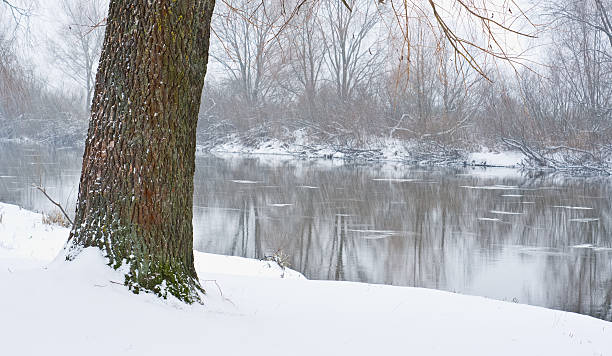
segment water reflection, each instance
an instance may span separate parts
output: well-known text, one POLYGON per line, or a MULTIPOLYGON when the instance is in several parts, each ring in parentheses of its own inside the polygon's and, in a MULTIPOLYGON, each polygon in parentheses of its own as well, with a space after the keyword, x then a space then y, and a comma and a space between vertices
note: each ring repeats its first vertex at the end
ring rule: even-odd
MULTIPOLYGON (((194 247, 201 251, 260 258, 280 250, 290 257, 290 265, 312 279, 332 279, 434 288, 568 310, 612 320, 612 250, 611 181, 607 179, 564 179, 539 175, 524 176, 512 170, 450 169, 412 169, 398 165, 343 165, 328 161, 283 160, 277 157, 201 156, 197 160, 194 205, 194 247)), ((29 185, 41 182, 59 201, 68 202, 69 211, 74 211, 81 157, 81 150, 47 149, 0 143, 0 200, 40 211, 51 211, 55 208, 29 185)))
POLYGON ((0 143, 0 201, 19 205, 27 209, 48 213, 58 209, 44 197, 33 185, 45 187, 46 191, 70 213, 74 213, 82 158, 82 150, 64 147, 43 147, 32 145, 24 145, 9 143, 0 143))
POLYGON ((331 162, 322 162, 251 158, 229 157, 199 157, 196 181, 195 245, 198 250, 258 258, 280 249, 291 257, 291 265, 313 279, 334 279, 435 288, 569 310, 611 320, 610 301, 612 294, 612 250, 610 204, 611 181, 607 179, 567 179, 539 176, 524 176, 512 171, 503 172, 466 169, 446 169, 418 170, 386 165, 335 165, 331 162))

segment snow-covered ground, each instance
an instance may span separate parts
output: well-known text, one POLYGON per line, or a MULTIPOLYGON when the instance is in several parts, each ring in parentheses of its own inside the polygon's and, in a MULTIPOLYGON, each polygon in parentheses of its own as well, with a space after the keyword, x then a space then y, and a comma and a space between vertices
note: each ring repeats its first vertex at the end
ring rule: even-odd
POLYGON ((418 143, 393 139, 369 139, 370 143, 351 148, 334 145, 310 142, 302 130, 298 130, 284 140, 273 138, 265 139, 255 143, 246 144, 239 135, 229 135, 222 142, 211 147, 199 146, 199 152, 252 154, 265 155, 285 155, 315 158, 350 159, 362 159, 379 161, 406 162, 425 164, 440 163, 444 165, 453 164, 462 164, 482 166, 505 167, 519 167, 525 158, 523 154, 517 151, 494 151, 482 146, 478 152, 462 152, 457 155, 450 156, 444 159, 445 152, 432 152, 428 154, 420 151, 418 143))
POLYGON ((22 210, 15 206, 0 203, 0 318, 0 355, 161 355, 194 354, 251 355, 390 355, 403 354, 426 355, 612 355, 612 323, 577 314, 432 290, 343 282, 307 280, 297 272, 282 269, 271 262, 196 253, 196 268, 207 293, 204 305, 185 305, 175 300, 161 300, 149 294, 134 295, 121 285, 122 275, 106 266, 98 250, 87 249, 73 263, 54 257, 61 250, 68 233, 68 229, 41 224, 41 215, 22 210))

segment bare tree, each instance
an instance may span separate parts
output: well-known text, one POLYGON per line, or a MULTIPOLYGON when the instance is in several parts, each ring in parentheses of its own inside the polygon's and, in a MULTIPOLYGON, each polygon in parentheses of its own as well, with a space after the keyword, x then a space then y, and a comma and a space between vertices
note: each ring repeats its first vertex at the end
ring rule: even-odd
POLYGON ((374 32, 379 20, 376 5, 373 1, 365 0, 348 0, 348 7, 339 1, 327 1, 323 3, 321 31, 325 48, 326 61, 329 78, 334 85, 339 98, 343 101, 350 99, 359 84, 365 84, 382 65, 384 51, 380 47, 379 34, 374 32))
POLYGON ((213 24, 213 45, 217 50, 212 52, 210 56, 222 65, 233 84, 237 86, 246 105, 256 107, 264 102, 267 96, 271 94, 275 77, 274 70, 274 61, 278 59, 279 47, 275 38, 284 21, 280 7, 253 0, 234 0, 219 4, 213 24))
POLYGON ((582 145, 593 140, 597 142, 603 137, 609 137, 612 133, 612 47, 606 25, 606 10, 599 1, 585 1, 568 0, 556 3, 549 10, 549 15, 556 18, 558 25, 552 35, 554 44, 549 53, 551 69, 549 76, 550 82, 546 92, 553 96, 548 110, 558 124, 557 128, 567 137, 573 136, 574 145, 582 145), (583 136, 578 141, 577 136, 583 136))
POLYGON ((298 18, 295 19, 293 24, 286 30, 283 38, 289 43, 287 60, 288 64, 288 72, 286 76, 287 80, 284 87, 305 103, 308 119, 313 120, 315 116, 316 99, 318 94, 323 77, 323 67, 326 54, 326 47, 321 45, 323 38, 319 14, 320 10, 318 6, 311 6, 306 9, 303 9, 298 18))
POLYGON ((105 13, 109 4, 107 0, 60 0, 60 7, 63 17, 63 24, 59 34, 61 40, 49 40, 48 47, 53 57, 57 61, 62 72, 77 83, 84 90, 85 110, 89 110, 91 103, 94 86, 95 75, 102 46, 104 30, 105 13))
POLYGON ((606 8, 601 0, 594 0, 596 5, 597 10, 597 14, 601 22, 601 26, 596 27, 601 31, 604 32, 608 39, 611 47, 612 47, 612 21, 609 15, 610 9, 610 3, 607 3, 608 7, 606 8))
POLYGON ((581 24, 588 27, 593 31, 600 32, 606 37, 609 44, 608 55, 612 55, 612 40, 612 20, 609 15, 612 10, 612 4, 598 0, 577 1, 575 0, 564 0, 562 1, 552 1, 545 4, 544 9, 546 14, 556 26, 556 28, 563 29, 564 25, 576 26, 576 24, 581 24))
POLYGON ((18 26, 24 18, 28 18, 32 13, 34 6, 34 2, 26 0, 17 1, 1 0, 0 2, 8 11, 12 17, 16 26, 18 26))
MULTIPOLYGON (((30 64, 19 51, 19 46, 23 41, 21 28, 15 28, 9 17, 9 21, 0 24, 0 136, 11 138, 27 138, 34 141, 43 142, 50 139, 57 143, 64 144, 74 143, 75 136, 79 137, 86 129, 82 120, 75 120, 76 102, 59 91, 50 89, 43 80, 38 77, 30 64)), ((0 5, 0 18, 2 13, 8 11, 0 5)))
POLYGON ((0 116, 13 116, 19 112, 20 103, 26 97, 28 76, 24 68, 19 63, 14 49, 12 36, 6 28, 0 28, 0 116))
POLYGON ((385 100, 388 106, 387 112, 391 137, 401 132, 410 138, 443 140, 458 139, 457 132, 467 127, 482 99, 474 89, 475 85, 484 78, 473 71, 465 59, 456 55, 447 43, 437 34, 418 22, 410 28, 409 44, 400 43, 400 48, 392 48, 392 57, 398 57, 398 64, 389 72, 385 90, 385 100))

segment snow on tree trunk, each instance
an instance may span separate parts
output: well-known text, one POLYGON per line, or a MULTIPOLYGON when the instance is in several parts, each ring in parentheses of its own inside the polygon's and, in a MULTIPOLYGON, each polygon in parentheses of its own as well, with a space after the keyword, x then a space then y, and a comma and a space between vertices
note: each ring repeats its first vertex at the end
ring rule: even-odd
POLYGON ((132 291, 148 290, 165 297, 169 293, 188 303, 198 301, 200 288, 193 261, 192 202, 197 118, 208 58, 210 23, 215 0, 113 0, 110 5, 105 38, 98 71, 81 175, 75 221, 69 240, 67 258, 72 259, 85 247, 95 246, 103 250, 111 266, 130 265, 124 282, 132 291))

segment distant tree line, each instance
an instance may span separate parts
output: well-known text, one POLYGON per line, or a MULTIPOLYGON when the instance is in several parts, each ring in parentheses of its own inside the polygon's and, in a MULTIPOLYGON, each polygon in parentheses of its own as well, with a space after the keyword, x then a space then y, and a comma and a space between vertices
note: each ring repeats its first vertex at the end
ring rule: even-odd
MULTIPOLYGON (((477 144, 501 148, 506 138, 543 154, 563 154, 582 160, 583 150, 601 157, 611 153, 612 129, 612 33, 610 22, 611 3, 598 0, 567 0, 553 1, 542 7, 542 36, 551 42, 542 48, 537 66, 515 64, 512 70, 498 70, 494 62, 482 59, 478 74, 469 58, 459 57, 441 32, 435 33, 426 21, 415 20, 407 29, 397 28, 389 18, 394 12, 369 0, 351 0, 352 12, 340 1, 309 2, 294 13, 277 4, 262 5, 260 1, 234 0, 218 4, 214 14, 210 67, 214 69, 204 89, 199 124, 199 143, 212 145, 223 141, 228 134, 237 134, 247 143, 255 144, 266 138, 288 139, 299 129, 313 141, 352 148, 396 138, 425 146, 473 149, 477 144)), ((18 60, 11 28, 0 28, 0 137, 28 136, 40 139, 69 131, 85 130, 95 71, 102 42, 107 1, 61 0, 59 17, 64 26, 46 42, 53 63, 81 89, 76 94, 37 79, 24 61, 18 60)))
POLYGON ((82 139, 87 126, 84 120, 83 112, 78 106, 78 100, 59 91, 50 89, 48 85, 37 77, 29 66, 20 60, 14 49, 14 41, 4 33, 0 33, 0 138, 26 138, 40 142, 64 144, 74 144, 75 140, 82 139))
MULTIPOLYGON (((28 19, 32 12, 32 3, 26 7, 15 3, 0 4, 0 17, 3 21, 0 27, 0 138, 19 139, 29 139, 37 142, 64 145, 72 145, 83 140, 87 125, 87 111, 79 92, 67 91, 62 87, 42 79, 37 75, 33 65, 23 57, 23 53, 19 51, 19 47, 24 45, 22 37, 27 39, 31 36, 28 19)), ((74 52, 80 47, 67 43, 60 44, 65 47, 71 47, 74 52)), ((79 54, 70 53, 70 57, 75 57, 79 54)), ((55 53, 60 53, 58 45, 55 53)), ((93 56, 99 56, 99 50, 93 56)), ((64 0, 65 5, 71 3, 64 0)))
POLYGON ((350 11, 339 1, 323 2, 303 10, 288 23, 280 8, 256 6, 245 7, 249 0, 235 0, 231 7, 219 5, 214 21, 213 58, 223 73, 206 85, 200 116, 201 142, 214 142, 222 133, 240 133, 248 143, 263 137, 284 137, 300 128, 317 141, 341 145, 360 146, 370 141, 390 138, 467 148, 472 145, 502 146, 504 137, 547 152, 573 149, 597 152, 608 150, 612 137, 612 38, 609 23, 610 4, 595 0, 580 1, 570 0, 555 1, 542 8, 541 21, 547 23, 540 35, 551 42, 542 49, 536 65, 514 65, 513 70, 498 70, 494 63, 484 63, 481 68, 486 78, 471 67, 466 59, 458 56, 440 34, 436 37, 426 23, 415 21, 409 31, 409 38, 395 41, 385 19, 384 9, 367 0, 359 0, 358 11, 350 11), (237 13, 233 8, 246 9, 237 13))

